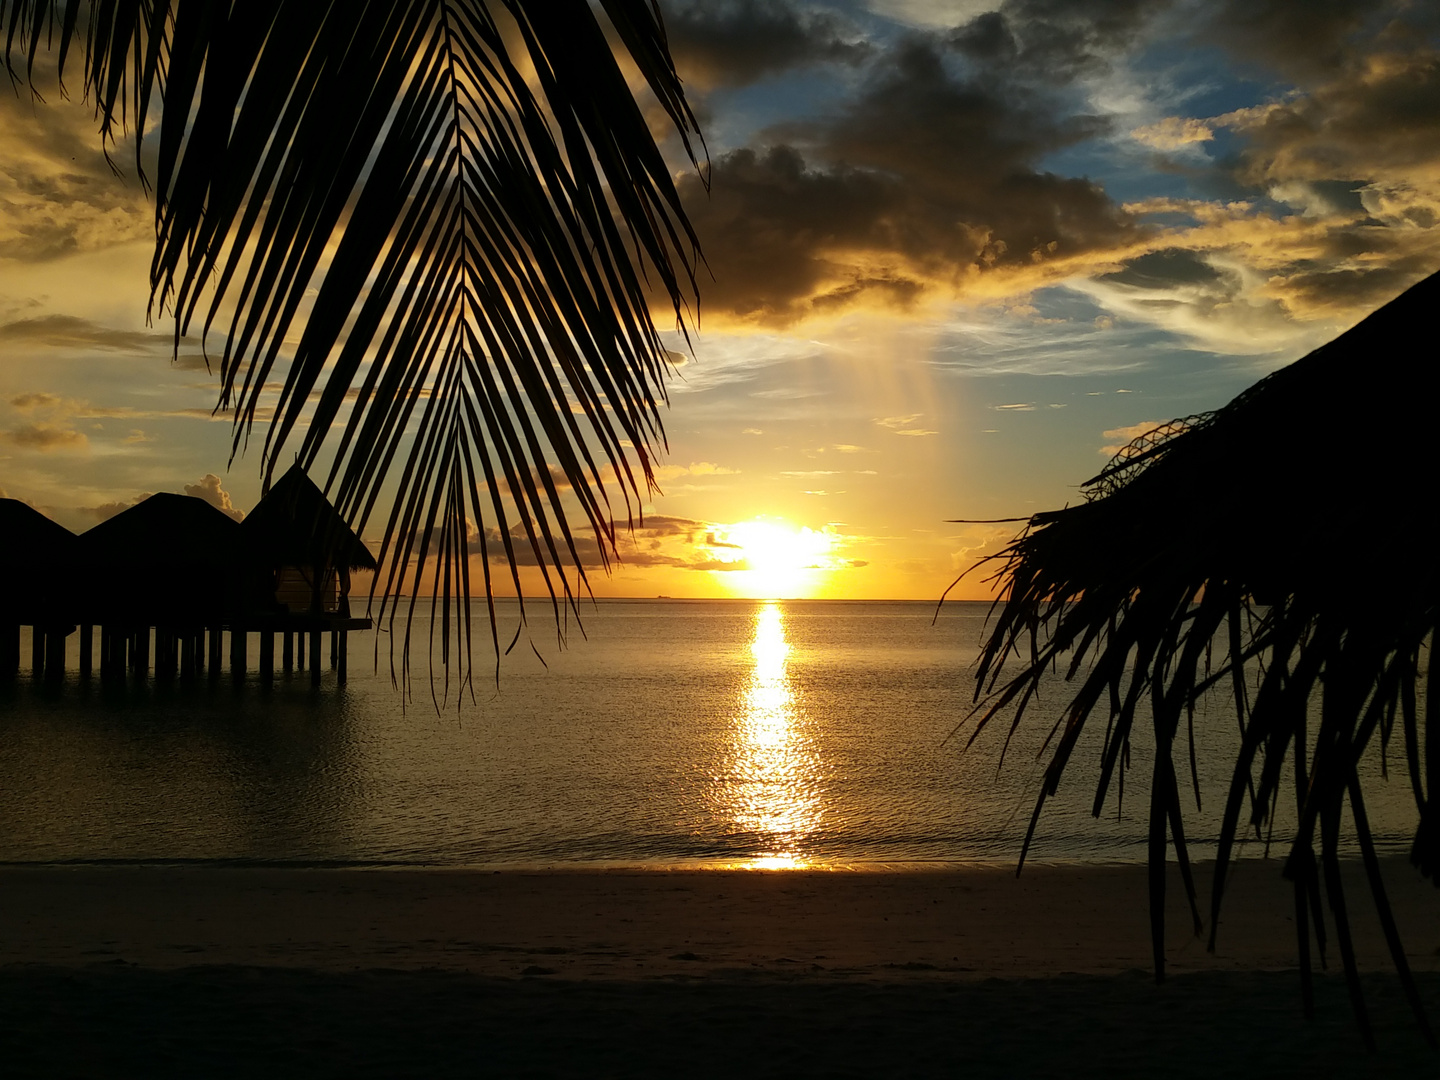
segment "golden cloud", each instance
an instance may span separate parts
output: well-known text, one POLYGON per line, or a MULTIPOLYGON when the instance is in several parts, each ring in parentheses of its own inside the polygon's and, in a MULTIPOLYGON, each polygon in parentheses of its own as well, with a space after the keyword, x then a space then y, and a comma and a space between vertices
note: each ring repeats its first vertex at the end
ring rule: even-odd
POLYGON ((88 448, 88 439, 84 434, 63 425, 42 422, 22 425, 11 430, 0 432, 0 440, 23 449, 42 452, 83 450, 88 448))
POLYGON ((1176 151, 1188 146, 1213 140, 1214 132, 1210 125, 1201 120, 1171 116, 1151 124, 1133 129, 1130 134, 1139 142, 1162 151, 1176 151))
POLYGON ((228 492, 224 490, 221 479, 213 473, 206 473, 197 483, 184 485, 183 494, 200 498, 229 516, 238 521, 243 519, 244 513, 235 507, 228 492))
MULTIPOLYGON (((43 106, 36 106, 26 94, 0 94, 0 144, 7 149, 0 163, 0 250, 18 262, 37 262, 137 241, 154 240, 153 210, 137 182, 116 177, 102 151, 92 110, 83 103, 64 100, 57 94, 43 106)), ((134 160, 132 144, 115 148, 117 161, 134 160)))

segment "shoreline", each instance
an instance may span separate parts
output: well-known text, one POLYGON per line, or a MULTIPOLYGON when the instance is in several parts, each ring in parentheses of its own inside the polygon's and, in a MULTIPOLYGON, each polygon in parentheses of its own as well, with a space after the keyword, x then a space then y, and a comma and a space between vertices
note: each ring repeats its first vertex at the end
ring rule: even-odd
MULTIPOLYGON (((1173 873, 1168 894, 1168 979, 1157 985, 1150 970, 1145 868, 1028 865, 1018 879, 1010 866, 924 872, 566 870, 547 872, 159 867, 0 867, 0 1055, 10 1076, 390 1077, 395 1076, 874 1076, 1263 1077, 1299 1075, 1409 1078, 1432 1073, 1440 1057, 1423 1042, 1389 963, 1357 863, 1344 872, 1366 999, 1380 1052, 1365 1052, 1331 940, 1331 972, 1315 977, 1316 1021, 1303 1021, 1287 883, 1272 860, 1243 862, 1226 899, 1216 954, 1193 937, 1173 873)), ((1432 1019, 1440 1016, 1440 893, 1401 860, 1389 860, 1385 877, 1422 998, 1432 1019)), ((1198 867, 1200 888, 1208 888, 1210 866, 1198 867)))
MULTIPOLYGON (((548 972, 565 979, 615 979, 785 970, 803 963, 825 978, 1046 977, 1072 973, 1104 975, 1151 970, 1146 869, 1138 865, 1027 865, 1019 878, 1008 864, 909 870, 603 869, 489 870, 140 865, 0 866, 0 964, 80 965, 113 959, 159 969, 214 963, 347 970, 366 967, 439 968, 503 978, 520 976, 532 956, 549 956, 548 972)), ((1290 969, 1296 966, 1290 885, 1281 876, 1281 859, 1244 861, 1232 867, 1215 954, 1195 937, 1173 865, 1167 888, 1167 965, 1169 972, 1290 969)), ((1417 971, 1440 971, 1440 893, 1400 858, 1385 860, 1384 877, 1409 961, 1417 971)), ((1359 962, 1365 971, 1391 968, 1360 863, 1347 863, 1343 874, 1359 962)), ((1208 919, 1211 864, 1195 867, 1202 915, 1208 919)))

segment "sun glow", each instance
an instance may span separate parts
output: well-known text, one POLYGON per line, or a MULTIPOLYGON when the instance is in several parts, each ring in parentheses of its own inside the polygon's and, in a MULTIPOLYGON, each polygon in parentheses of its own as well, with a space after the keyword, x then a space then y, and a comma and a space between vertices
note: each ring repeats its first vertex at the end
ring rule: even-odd
POLYGON ((711 540, 712 554, 725 568, 712 571, 721 584, 734 595, 759 599, 806 598, 822 591, 835 564, 833 554, 837 538, 829 529, 796 528, 784 521, 758 519, 717 529, 711 540))

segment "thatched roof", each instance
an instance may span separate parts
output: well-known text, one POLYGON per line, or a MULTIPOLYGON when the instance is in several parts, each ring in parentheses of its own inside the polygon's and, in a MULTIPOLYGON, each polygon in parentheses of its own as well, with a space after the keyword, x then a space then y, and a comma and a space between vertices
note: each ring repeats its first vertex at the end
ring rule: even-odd
POLYGON ((229 571, 234 565, 239 537, 239 523, 199 497, 158 492, 80 535, 80 557, 86 565, 110 568, 131 568, 204 567, 229 571))
POLYGON ((79 537, 77 574, 81 580, 77 604, 80 621, 144 626, 213 624, 227 618, 232 609, 239 536, 239 523, 200 498, 159 492, 85 532, 79 537))
MULTIPOLYGON (((1426 715, 1416 711, 1422 645, 1433 640, 1440 603, 1440 505, 1434 487, 1440 461, 1430 385, 1439 275, 1425 280, 1332 342, 1263 380, 1216 413, 1176 421, 1134 442, 1087 484, 1084 504, 1037 515, 1001 556, 1003 594, 979 667, 977 734, 992 717, 1027 704, 1047 672, 1058 669, 1079 686, 1060 724, 1034 817, 1055 790, 1088 718, 1098 712, 1107 725, 1095 801, 1098 814, 1139 718, 1157 744, 1150 819, 1152 904, 1157 972, 1163 970, 1163 890, 1167 840, 1172 841, 1192 898, 1183 828, 1181 781, 1173 757, 1182 719, 1198 694, 1217 682, 1232 689, 1241 723, 1211 908, 1212 940, 1231 844, 1243 821, 1262 827, 1276 798, 1294 793, 1300 820, 1286 869, 1317 902, 1322 871, 1335 911, 1344 912, 1335 865, 1343 804, 1349 802, 1363 854, 1374 855, 1355 761, 1373 736, 1403 742, 1419 818, 1411 859, 1440 885, 1440 755, 1422 769, 1423 734, 1440 702, 1440 692, 1431 692, 1426 715), (1307 705, 1323 690, 1320 731, 1307 731, 1307 705)), ((1343 914, 1335 928, 1348 975, 1359 994, 1343 914)), ((1296 909, 1303 972, 1309 970, 1305 903, 1296 909)), ((1377 870, 1370 878, 1388 931, 1392 930, 1377 870)))
POLYGON ((273 566, 345 566, 351 569, 376 569, 376 562, 368 549, 297 462, 278 480, 245 519, 241 526, 247 560, 273 566))
POLYGON ((0 538, 3 542, 10 573, 14 574, 25 570, 44 569, 67 563, 73 558, 77 536, 27 504, 15 499, 0 498, 0 538))
POLYGON ((1436 551, 1440 549, 1440 504, 1432 489, 1440 448, 1433 436, 1432 361, 1415 347, 1430 336, 1440 303, 1439 275, 1429 278, 1320 349, 1267 377, 1215 414, 1177 421, 1129 446, 1087 486, 1088 502, 1035 517, 1023 550, 1058 583, 1071 576, 1086 591, 1105 586, 1127 589, 1157 577, 1193 581, 1223 579, 1263 598, 1301 593, 1329 606, 1354 603, 1366 608, 1390 601, 1409 609, 1436 596, 1436 551))
POLYGON ((0 610, 8 621, 26 623, 51 620, 63 621, 69 614, 73 592, 72 572, 78 537, 22 501, 0 498, 0 550, 4 550, 6 581, 0 592, 0 610))

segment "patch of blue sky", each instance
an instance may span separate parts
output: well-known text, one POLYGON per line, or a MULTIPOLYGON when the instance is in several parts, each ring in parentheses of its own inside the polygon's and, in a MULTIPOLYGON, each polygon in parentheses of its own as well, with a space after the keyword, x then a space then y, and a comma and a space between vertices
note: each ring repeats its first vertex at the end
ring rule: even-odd
POLYGON ((880 45, 888 44, 915 33, 917 29, 933 29, 957 25, 972 14, 971 8, 999 7, 999 3, 990 4, 944 0, 932 0, 933 16, 916 18, 925 14, 924 10, 906 11, 907 7, 914 6, 922 10, 925 4, 909 5, 903 2, 877 2, 873 0, 825 0, 815 6, 843 17, 859 29, 867 40, 880 45))
POLYGON ((705 108, 713 115, 705 124, 706 141, 713 156, 748 146, 758 146, 789 141, 790 130, 827 117, 852 92, 858 79, 858 74, 835 64, 790 72, 743 87, 717 89, 708 95, 705 108))
POLYGON ((1126 60, 1127 68, 1135 79, 1159 91, 1154 97, 1170 114, 1205 119, 1280 98, 1293 88, 1290 84, 1276 79, 1271 73, 1252 65, 1237 67, 1231 56, 1218 47, 1200 44, 1185 36, 1166 36, 1126 60))
POLYGON ((1126 136, 1117 139, 1091 140, 1047 154, 1036 162, 1037 169, 1067 177, 1083 177, 1101 185, 1112 199, 1122 203, 1158 197, 1186 198, 1195 196, 1191 177, 1188 172, 1159 170, 1146 165, 1155 155, 1126 136))
POLYGON ((1173 354, 1196 352, 1177 335, 1155 325, 1115 318, 1091 296, 1060 286, 1037 289, 1028 298, 1034 313, 1026 317, 999 309, 957 308, 948 321, 938 326, 928 358, 933 367, 965 375, 1022 375, 1085 378, 1129 373, 1136 376, 1158 365, 1166 365, 1173 354))

